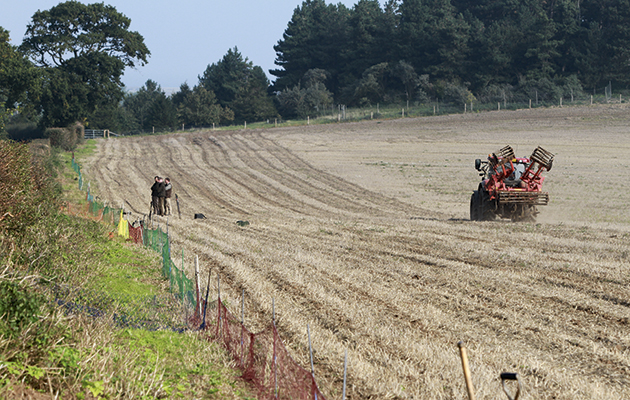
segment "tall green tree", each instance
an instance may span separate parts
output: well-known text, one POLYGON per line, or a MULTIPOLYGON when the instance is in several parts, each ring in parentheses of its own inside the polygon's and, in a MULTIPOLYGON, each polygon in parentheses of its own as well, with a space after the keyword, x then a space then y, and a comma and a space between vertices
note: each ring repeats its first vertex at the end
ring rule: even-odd
POLYGON ((220 105, 231 109, 234 113, 234 121, 239 122, 247 121, 252 122, 272 118, 278 114, 268 93, 269 82, 261 67, 256 66, 239 52, 237 46, 227 52, 221 60, 208 66, 199 80, 199 85, 203 87, 208 91, 214 93, 220 105))
POLYGON ((177 111, 174 104, 166 95, 157 82, 148 80, 137 92, 127 95, 123 103, 123 107, 131 118, 127 128, 129 133, 160 131, 174 129, 177 125, 177 111))
POLYGON ((9 32, 0 26, 0 135, 5 134, 6 123, 10 113, 18 109, 21 113, 34 114, 29 99, 35 99, 39 95, 40 77, 39 72, 31 62, 20 53, 16 47, 10 44, 9 32))
POLYGON ((577 67, 579 71, 580 79, 590 87, 603 86, 610 81, 615 81, 627 86, 630 82, 630 2, 623 0, 581 0, 579 16, 580 26, 575 46, 577 55, 576 59, 577 67))
POLYGON ((326 71, 319 69, 313 69, 306 72, 299 83, 292 88, 281 91, 277 96, 281 111, 284 118, 292 118, 296 117, 305 118, 309 116, 316 116, 325 111, 332 103, 332 93, 326 89, 325 82, 328 77, 326 71))
POLYGON ((92 114, 99 109, 115 107, 122 99, 124 94, 121 80, 125 67, 133 67, 137 64, 144 65, 150 53, 144 43, 143 37, 138 33, 129 30, 131 20, 117 11, 114 7, 100 3, 85 5, 76 1, 66 1, 46 11, 37 11, 28 26, 20 49, 38 66, 42 68, 46 76, 40 105, 43 111, 42 123, 46 126, 65 125, 75 121, 88 121, 92 114))
POLYGON ((349 49, 347 69, 343 73, 350 74, 358 78, 368 68, 379 63, 391 61, 391 43, 386 43, 394 37, 388 37, 389 32, 386 22, 386 18, 385 14, 381 8, 378 0, 360 0, 354 7, 348 19, 349 31, 349 49))
POLYGON ((463 17, 451 4, 449 0, 403 0, 400 6, 399 49, 398 60, 407 60, 421 75, 426 73, 437 79, 458 80, 464 73, 463 65, 469 54, 468 42, 469 38, 469 27, 463 17))
POLYGON ((349 30, 348 19, 350 15, 350 10, 342 4, 334 5, 326 5, 325 0, 306 0, 295 9, 281 40, 274 47, 276 57, 275 64, 281 68, 270 70, 271 74, 277 77, 272 87, 274 91, 278 92, 295 86, 309 69, 322 69, 328 72, 329 76, 326 85, 333 93, 337 93, 339 88, 346 85, 343 74, 348 62, 348 40, 349 30))
POLYGON ((234 113, 227 107, 222 107, 218 103, 216 97, 212 91, 209 91, 202 86, 196 86, 191 90, 186 83, 180 86, 180 91, 174 94, 171 98, 177 109, 178 123, 191 127, 207 127, 214 124, 228 123, 234 119, 234 113))

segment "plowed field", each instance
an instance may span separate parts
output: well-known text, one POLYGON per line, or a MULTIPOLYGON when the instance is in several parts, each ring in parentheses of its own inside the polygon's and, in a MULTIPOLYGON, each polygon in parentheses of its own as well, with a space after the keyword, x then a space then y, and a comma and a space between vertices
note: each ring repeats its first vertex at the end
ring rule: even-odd
POLYGON ((498 376, 502 371, 518 372, 523 380, 525 399, 630 399, 630 183, 630 108, 618 106, 529 110, 241 131, 215 131, 98 140, 96 156, 83 166, 100 198, 132 210, 135 215, 148 214, 153 175, 169 176, 180 199, 181 216, 168 219, 175 254, 184 250, 185 267, 192 277, 193 255, 199 255, 205 280, 210 267, 214 283, 220 271, 223 295, 233 312, 239 313, 241 290, 245 289, 246 325, 255 331, 271 321, 273 297, 279 332, 297 360, 308 367, 307 322, 311 328, 317 380, 329 399, 341 397, 344 350, 348 350, 348 397, 354 399, 463 399, 467 396, 456 342, 463 340, 468 347, 473 380, 478 399, 503 399, 498 376), (550 205, 542 207, 537 223, 477 222, 468 221, 469 197, 479 180, 473 161, 508 144, 513 146, 518 156, 528 156, 538 144, 556 155, 553 169, 546 174, 545 189, 550 192, 550 205), (193 213, 205 213, 207 220, 193 220, 193 213), (248 220, 248 226, 236 225, 237 220, 248 220))

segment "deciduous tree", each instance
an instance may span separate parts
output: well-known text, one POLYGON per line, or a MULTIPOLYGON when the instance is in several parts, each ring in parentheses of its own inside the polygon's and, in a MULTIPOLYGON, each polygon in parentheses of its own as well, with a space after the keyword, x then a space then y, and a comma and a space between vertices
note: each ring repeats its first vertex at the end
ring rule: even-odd
POLYGON ((45 11, 37 11, 28 25, 24 39, 20 48, 35 64, 43 69, 45 77, 41 105, 44 117, 42 121, 45 126, 66 125, 77 120, 89 120, 91 114, 100 109, 116 106, 123 97, 121 77, 126 67, 133 67, 138 63, 144 66, 150 53, 144 43, 143 37, 138 33, 129 30, 131 20, 117 11, 114 7, 100 3, 85 5, 76 1, 66 1, 45 11))

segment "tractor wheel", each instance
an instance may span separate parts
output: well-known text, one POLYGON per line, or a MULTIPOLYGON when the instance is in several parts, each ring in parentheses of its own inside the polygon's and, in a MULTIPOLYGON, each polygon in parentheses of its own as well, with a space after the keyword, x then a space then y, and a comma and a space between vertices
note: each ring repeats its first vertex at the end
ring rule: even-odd
POLYGON ((476 221, 480 220, 480 199, 479 192, 475 190, 471 196, 470 203, 470 220, 472 221, 476 221))
POLYGON ((481 190, 480 195, 479 220, 484 221, 493 221, 496 216, 494 210, 494 204, 492 200, 490 200, 490 194, 485 190, 481 190))

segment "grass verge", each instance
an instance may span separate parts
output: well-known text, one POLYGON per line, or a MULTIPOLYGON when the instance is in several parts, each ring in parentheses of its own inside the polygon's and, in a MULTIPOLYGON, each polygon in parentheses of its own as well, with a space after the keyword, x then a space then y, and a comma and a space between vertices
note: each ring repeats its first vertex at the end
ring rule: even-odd
MULTIPOLYGON (((205 341, 193 332, 120 328, 110 317, 122 311, 138 310, 137 299, 165 295, 169 285, 161 276, 160 257, 153 252, 108 235, 115 227, 60 212, 62 203, 85 204, 85 194, 78 190, 76 175, 70 166, 71 154, 48 149, 44 142, 31 145, 30 153, 37 161, 30 167, 12 165, 7 161, 0 165, 4 174, 19 171, 6 181, 20 187, 21 201, 0 198, 0 215, 7 215, 0 223, 0 263, 0 398, 75 398, 79 399, 158 398, 243 399, 251 397, 249 389, 239 378, 227 354, 216 344, 205 341), (52 297, 53 289, 62 286, 119 299, 99 317, 94 317, 95 305, 88 299, 71 313, 52 297), (48 189, 48 183, 56 189, 48 189)), ((0 152, 21 154, 30 151, 25 146, 0 142, 0 152)), ((74 153, 77 159, 88 156, 95 146, 89 142, 74 153)), ((28 155, 14 160, 23 164, 28 155)), ((2 187, 12 193, 16 187, 2 187)))

